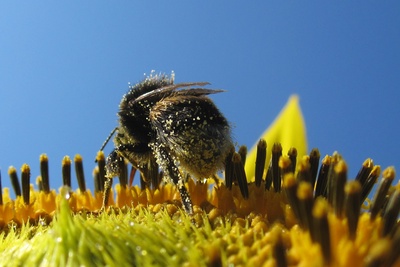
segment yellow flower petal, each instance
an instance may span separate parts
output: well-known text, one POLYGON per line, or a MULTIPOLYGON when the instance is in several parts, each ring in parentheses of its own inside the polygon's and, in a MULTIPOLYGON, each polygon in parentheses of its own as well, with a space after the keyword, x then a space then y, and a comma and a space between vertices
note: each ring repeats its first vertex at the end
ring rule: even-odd
MULTIPOLYGON (((297 148, 298 158, 299 159, 307 153, 307 143, 305 122, 304 121, 299 103, 299 97, 296 95, 292 95, 283 109, 275 120, 261 136, 267 143, 267 155, 265 167, 264 169, 267 169, 271 158, 271 148, 274 143, 281 143, 282 147, 287 150, 284 153, 292 147, 297 148)), ((257 152, 257 141, 250 151, 247 156, 245 168, 249 181, 254 181, 256 156, 257 152)))

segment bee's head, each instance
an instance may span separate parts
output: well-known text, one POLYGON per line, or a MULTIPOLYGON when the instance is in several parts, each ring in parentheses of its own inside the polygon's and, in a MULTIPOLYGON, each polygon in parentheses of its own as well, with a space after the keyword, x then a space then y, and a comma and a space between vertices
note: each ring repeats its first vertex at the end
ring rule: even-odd
POLYGON ((137 99, 148 93, 160 88, 166 87, 174 84, 174 79, 175 75, 172 71, 171 77, 165 74, 157 74, 153 71, 151 71, 150 75, 140 82, 129 86, 129 90, 123 97, 120 103, 120 110, 131 108, 133 104, 135 104, 137 99))

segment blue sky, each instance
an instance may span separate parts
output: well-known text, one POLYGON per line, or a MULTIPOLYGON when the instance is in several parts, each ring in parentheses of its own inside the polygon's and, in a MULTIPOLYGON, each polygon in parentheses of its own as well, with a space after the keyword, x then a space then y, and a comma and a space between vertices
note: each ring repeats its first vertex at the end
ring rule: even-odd
MULTIPOLYGON (((50 1, 31 1, 20 4, 15 1, 0 2, 0 164, 3 186, 10 186, 7 170, 11 164, 19 170, 23 163, 30 164, 32 183, 39 174, 39 155, 45 152, 49 156, 51 187, 58 188, 61 184, 61 159, 66 155, 72 157, 79 152, 83 157, 87 182, 91 188, 95 154, 109 133, 117 124, 116 114, 121 97, 128 89, 128 82, 136 83, 152 70, 168 73, 175 71, 176 82, 207 81, 212 83, 211 87, 224 89, 228 92, 211 96, 234 126, 233 132, 236 142, 251 147, 279 112, 291 94, 298 94, 307 126, 309 148, 318 147, 323 155, 338 151, 345 157, 350 169, 350 177, 355 175, 364 160, 369 156, 384 169, 392 164, 400 170, 399 150, 400 86, 400 4, 396 1, 267 1, 263 2, 215 1, 204 2, 186 1, 97 1, 69 1, 63 4, 50 1)), ((105 152, 112 149, 111 143, 105 152)))

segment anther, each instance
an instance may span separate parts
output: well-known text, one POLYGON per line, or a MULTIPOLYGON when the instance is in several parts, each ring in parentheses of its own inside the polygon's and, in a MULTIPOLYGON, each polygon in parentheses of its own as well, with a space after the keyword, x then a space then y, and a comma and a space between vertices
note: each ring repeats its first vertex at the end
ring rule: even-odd
POLYGON ((354 240, 358 223, 360 211, 361 187, 359 181, 351 181, 346 184, 345 189, 345 198, 344 211, 347 218, 347 220, 349 231, 349 235, 350 239, 354 240))
POLYGON ((71 187, 71 160, 69 156, 64 156, 62 160, 62 172, 63 186, 71 187))
POLYGON ((21 176, 22 194, 25 205, 29 205, 30 195, 30 169, 29 165, 25 164, 23 164, 21 168, 21 176))
POLYGON ((309 158, 308 156, 304 156, 300 161, 297 167, 297 178, 298 182, 307 182, 311 184, 311 175, 309 158))
POLYGON ((234 173, 232 159, 234 152, 235 154, 235 149, 233 145, 232 145, 226 157, 225 162, 225 182, 226 186, 228 189, 232 189, 232 186, 234 177, 234 173))
POLYGON ((364 182, 365 183, 361 183, 362 188, 361 193, 361 200, 360 198, 361 203, 363 203, 371 191, 377 180, 381 172, 381 169, 379 165, 375 165, 377 166, 373 166, 372 169, 364 182))
POLYGON ((313 226, 311 234, 313 241, 320 244, 325 261, 328 265, 331 260, 332 255, 331 254, 331 250, 330 233, 328 219, 329 205, 326 200, 327 199, 321 198, 317 198, 313 207, 312 213, 313 217, 313 226))
POLYGON ((239 153, 234 153, 232 159, 233 166, 235 179, 238 183, 241 192, 243 197, 246 199, 250 196, 249 195, 247 180, 243 164, 242 163, 241 157, 239 153))
POLYGON ((242 163, 244 167, 246 161, 247 153, 247 146, 241 145, 243 146, 240 146, 238 153, 240 154, 242 163))
POLYGON ((289 204, 292 209, 295 216, 298 220, 300 220, 301 214, 299 200, 297 194, 298 183, 297 182, 295 177, 293 173, 287 173, 283 178, 283 189, 286 195, 289 204))
POLYGON ((300 224, 303 228, 307 230, 311 230, 313 227, 312 222, 312 218, 313 196, 313 191, 310 183, 308 182, 300 182, 296 192, 299 203, 300 214, 299 221, 300 219, 300 224))
POLYGON ((84 174, 83 167, 82 158, 78 153, 74 158, 75 168, 78 184, 80 190, 83 194, 86 190, 86 187, 84 174))
POLYGON ((388 191, 395 177, 395 172, 394 167, 388 167, 383 171, 382 175, 382 179, 376 192, 372 204, 370 211, 371 213, 371 220, 374 220, 375 218, 380 212, 385 202, 388 191))
POLYGON ((329 194, 332 194, 330 198, 328 194, 328 200, 331 199, 331 205, 333 206, 335 214, 339 217, 343 216, 344 198, 344 189, 347 179, 347 167, 346 163, 342 160, 339 160, 339 161, 336 165, 333 170, 332 181, 331 185, 330 183, 331 188, 329 188, 329 194))
POLYGON ((317 148, 313 148, 310 153, 309 157, 310 171, 311 179, 311 183, 312 187, 314 187, 316 180, 318 172, 319 163, 320 157, 320 153, 318 149, 317 148))
POLYGON ((282 178, 284 175, 288 173, 292 173, 291 168, 291 161, 289 157, 290 156, 284 156, 284 155, 280 157, 279 162, 279 166, 281 173, 282 178))
POLYGON ((291 172, 293 172, 294 173, 296 169, 297 157, 297 149, 293 147, 291 148, 290 148, 287 155, 289 156, 291 163, 291 172))
POLYGON ((96 160, 98 165, 98 179, 97 184, 98 182, 98 187, 99 191, 103 191, 104 190, 105 174, 106 176, 105 165, 106 165, 105 156, 103 151, 99 151, 96 156, 96 160))
POLYGON ((315 190, 315 198, 317 198, 319 196, 327 197, 326 192, 328 177, 328 175, 331 163, 331 157, 327 155, 323 158, 321 166, 319 170, 318 177, 315 190))
POLYGON ((368 176, 369 176, 372 169, 374 165, 372 159, 368 158, 363 163, 361 168, 356 176, 355 180, 359 181, 362 186, 367 180, 368 176))
POLYGON ((49 193, 50 192, 49 177, 48 158, 46 154, 41 154, 40 157, 40 170, 42 181, 43 190, 45 193, 49 193))
POLYGON ((2 191, 3 193, 2 185, 1 172, 1 168, 0 171, 0 206, 3 205, 3 198, 2 191))
POLYGON ((262 178, 264 171, 265 168, 266 154, 267 145, 265 140, 264 139, 260 139, 257 145, 257 150, 255 168, 255 183, 257 187, 260 187, 261 186, 262 178))
POLYGON ((280 192, 281 190, 281 175, 279 165, 279 159, 282 155, 282 147, 280 143, 277 143, 273 145, 272 150, 272 180, 275 192, 280 192))
POLYGON ((383 232, 383 236, 385 236, 391 234, 396 225, 400 209, 400 184, 395 187, 395 188, 394 192, 390 195, 388 203, 385 208, 382 215, 384 222, 383 232))
POLYGON ((15 195, 17 196, 21 196, 21 189, 17 174, 17 171, 15 167, 11 166, 10 166, 8 170, 8 172, 12 186, 14 190, 15 195))

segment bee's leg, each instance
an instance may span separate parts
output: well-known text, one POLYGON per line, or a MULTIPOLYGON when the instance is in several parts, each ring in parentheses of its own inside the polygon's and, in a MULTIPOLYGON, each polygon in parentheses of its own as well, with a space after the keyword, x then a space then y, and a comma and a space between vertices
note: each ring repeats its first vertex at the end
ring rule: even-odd
POLYGON ((189 194, 185 186, 183 178, 179 170, 175 164, 173 159, 168 151, 164 149, 162 145, 155 144, 155 150, 158 156, 158 162, 161 166, 161 167, 172 180, 177 187, 179 191, 184 208, 187 214, 191 216, 193 215, 193 207, 191 199, 189 194))
POLYGON ((104 190, 102 206, 101 210, 103 210, 103 212, 108 204, 108 201, 112 185, 113 181, 113 179, 107 176, 105 178, 104 186, 104 190))
POLYGON ((181 198, 183 205, 187 214, 191 216, 193 215, 193 207, 191 199, 189 194, 183 182, 182 178, 176 183, 175 184, 177 185, 181 198))
POLYGON ((104 190, 103 201, 101 210, 105 210, 105 209, 107 205, 111 190, 113 177, 118 176, 121 172, 120 163, 123 159, 118 153, 118 149, 114 149, 109 155, 106 160, 106 168, 105 166, 106 172, 104 186, 104 190))

